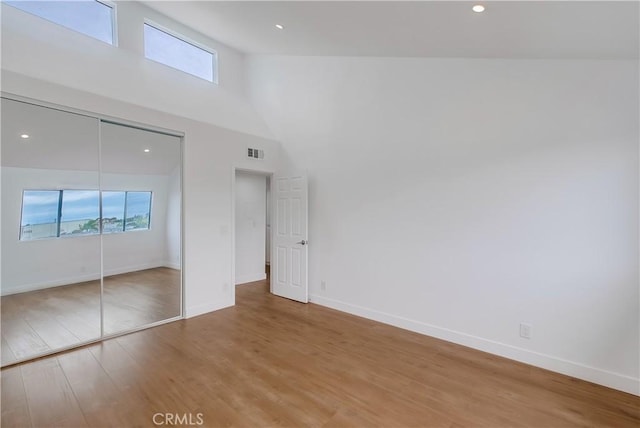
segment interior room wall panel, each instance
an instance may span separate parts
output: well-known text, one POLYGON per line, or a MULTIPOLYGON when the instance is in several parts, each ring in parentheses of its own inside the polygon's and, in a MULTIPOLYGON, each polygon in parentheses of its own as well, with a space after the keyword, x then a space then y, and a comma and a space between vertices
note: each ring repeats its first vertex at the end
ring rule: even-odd
POLYGON ((310 183, 309 280, 312 301, 639 394, 640 324, 638 261, 638 61, 581 60, 498 60, 258 56, 249 59, 251 88, 257 106, 282 143, 289 163, 308 170, 310 183), (531 339, 520 337, 520 323, 531 324, 531 339))

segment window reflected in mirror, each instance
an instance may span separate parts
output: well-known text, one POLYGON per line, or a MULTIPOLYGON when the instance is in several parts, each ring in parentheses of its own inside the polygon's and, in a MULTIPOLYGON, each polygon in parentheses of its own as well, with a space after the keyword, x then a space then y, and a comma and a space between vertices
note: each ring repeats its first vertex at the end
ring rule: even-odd
POLYGON ((99 210, 98 192, 99 184, 99 121, 95 118, 3 98, 1 106, 1 246, 1 347, 1 357, 3 365, 49 353, 99 339, 101 334, 100 304, 101 282, 101 262, 100 239, 96 226, 99 210))
POLYGON ((103 291, 104 333, 111 334, 126 331, 177 316, 181 314, 180 247, 180 187, 180 138, 173 136, 111 123, 102 122, 101 127, 101 183, 102 187, 104 280, 103 291))
POLYGON ((40 106, 31 103, 2 98, 1 183, 2 188, 0 309, 1 359, 3 366, 43 355, 180 317, 182 300, 181 263, 181 139, 175 136, 103 122, 98 118, 40 106))

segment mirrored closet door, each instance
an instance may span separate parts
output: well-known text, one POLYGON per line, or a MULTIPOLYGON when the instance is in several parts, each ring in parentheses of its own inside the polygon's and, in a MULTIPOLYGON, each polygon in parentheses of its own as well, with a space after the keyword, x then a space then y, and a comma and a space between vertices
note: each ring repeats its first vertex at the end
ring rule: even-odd
POLYGON ((101 182, 103 206, 104 314, 104 334, 119 333, 180 315, 180 179, 180 139, 174 136, 103 122, 101 126, 101 182))
POLYGON ((1 114, 1 259, 0 306, 1 360, 3 366, 181 317, 181 137, 105 122, 96 117, 2 97, 1 114))
POLYGON ((2 365, 100 338, 101 258, 99 224, 99 124, 98 119, 2 98, 1 171, 1 284, 1 353, 2 365))

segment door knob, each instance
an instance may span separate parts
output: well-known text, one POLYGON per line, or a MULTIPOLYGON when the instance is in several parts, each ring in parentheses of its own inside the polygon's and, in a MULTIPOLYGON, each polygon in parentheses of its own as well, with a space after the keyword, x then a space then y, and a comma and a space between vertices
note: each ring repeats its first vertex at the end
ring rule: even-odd
POLYGON ((308 242, 309 241, 303 240, 302 241, 295 243, 297 244, 306 245, 308 242))

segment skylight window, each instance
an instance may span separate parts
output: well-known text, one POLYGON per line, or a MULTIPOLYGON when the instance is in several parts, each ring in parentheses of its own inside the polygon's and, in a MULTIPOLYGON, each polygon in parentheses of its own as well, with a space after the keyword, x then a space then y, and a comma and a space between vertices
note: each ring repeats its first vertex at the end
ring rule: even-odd
POLYGON ((152 60, 212 82, 215 82, 214 66, 216 55, 214 51, 198 46, 192 42, 186 41, 183 37, 171 34, 168 31, 160 29, 148 23, 144 23, 144 37, 145 57, 152 60))
POLYGON ((113 6, 99 1, 93 0, 59 1, 30 1, 24 0, 20 1, 10 0, 5 0, 4 3, 12 6, 26 12, 84 34, 105 42, 114 45, 114 13, 113 6))

